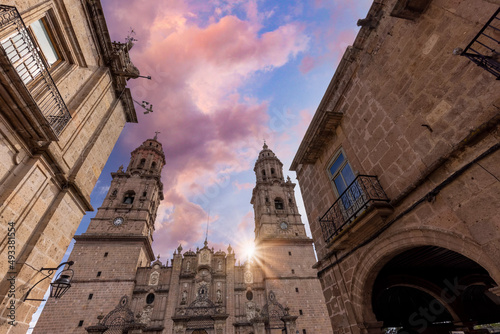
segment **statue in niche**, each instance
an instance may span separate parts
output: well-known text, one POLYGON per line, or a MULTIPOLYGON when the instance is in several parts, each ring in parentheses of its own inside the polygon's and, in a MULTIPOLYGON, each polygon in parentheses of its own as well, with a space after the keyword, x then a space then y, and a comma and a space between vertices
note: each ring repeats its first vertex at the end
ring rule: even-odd
POLYGON ((217 296, 217 303, 221 303, 222 301, 222 295, 221 290, 217 290, 216 294, 217 296))
POLYGON ((139 322, 146 325, 150 323, 151 319, 152 312, 153 310, 151 306, 149 305, 145 307, 140 314, 139 322))
POLYGON ((185 289, 182 293, 181 305, 183 305, 187 303, 187 292, 185 289))
POLYGON ((208 287, 204 284, 202 284, 198 289, 197 298, 202 299, 207 299, 208 297, 208 287))
POLYGON ((218 263, 218 270, 221 271, 222 269, 222 260, 219 260, 218 263))
POLYGON ((187 271, 190 271, 191 262, 189 261, 187 261, 186 268, 187 271))
POLYGON ((246 303, 246 317, 249 322, 257 316, 257 313, 256 304, 253 302, 250 301, 246 303))

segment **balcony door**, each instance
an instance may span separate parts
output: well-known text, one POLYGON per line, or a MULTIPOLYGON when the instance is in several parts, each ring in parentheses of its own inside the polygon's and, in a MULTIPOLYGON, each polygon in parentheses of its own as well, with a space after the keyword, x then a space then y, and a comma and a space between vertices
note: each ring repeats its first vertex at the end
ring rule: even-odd
POLYGON ((361 189, 357 184, 353 183, 356 178, 348 161, 345 157, 344 152, 341 150, 333 161, 329 168, 329 173, 333 184, 337 193, 338 197, 340 197, 344 208, 348 210, 354 205, 356 201, 361 195, 361 189))
POLYGON ((36 79, 44 68, 38 62, 43 61, 49 68, 59 62, 61 58, 53 39, 52 35, 45 18, 34 22, 25 29, 21 29, 0 42, 6 52, 9 59, 15 68, 25 85, 36 79), (39 54, 43 58, 39 59, 39 54), (27 35, 31 35, 32 39, 27 35))

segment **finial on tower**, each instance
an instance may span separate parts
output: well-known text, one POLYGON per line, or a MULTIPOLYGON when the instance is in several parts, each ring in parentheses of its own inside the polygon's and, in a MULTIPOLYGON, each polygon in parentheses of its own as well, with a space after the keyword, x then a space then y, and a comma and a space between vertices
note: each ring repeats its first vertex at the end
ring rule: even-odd
POLYGON ((153 139, 156 140, 157 140, 158 134, 162 132, 156 131, 155 130, 155 135, 153 139))
POLYGON ((268 147, 264 138, 264 142, 263 149, 268 149, 268 147))

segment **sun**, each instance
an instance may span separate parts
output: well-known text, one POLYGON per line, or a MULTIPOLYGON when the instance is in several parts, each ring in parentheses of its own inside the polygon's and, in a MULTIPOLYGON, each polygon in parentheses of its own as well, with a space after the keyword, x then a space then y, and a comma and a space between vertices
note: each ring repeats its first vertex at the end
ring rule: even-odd
POLYGON ((248 243, 245 247, 245 255, 246 259, 252 259, 254 255, 255 251, 255 246, 253 242, 252 243, 248 243))

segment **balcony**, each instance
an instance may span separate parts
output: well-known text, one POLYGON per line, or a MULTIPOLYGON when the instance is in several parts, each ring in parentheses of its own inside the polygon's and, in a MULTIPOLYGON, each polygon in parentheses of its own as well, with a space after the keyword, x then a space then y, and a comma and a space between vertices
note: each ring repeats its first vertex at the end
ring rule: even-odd
MULTIPOLYGON (((356 178, 319 220, 325 241, 329 244, 347 236, 346 231, 352 228, 355 222, 358 223, 358 217, 363 216, 369 217, 368 222, 376 218, 385 217, 393 210, 388 203, 389 199, 380 184, 376 176, 364 175, 358 175, 356 178)), ((364 238, 362 232, 343 245, 359 242, 360 238, 364 238)))
POLYGON ((13 87, 10 93, 11 99, 17 103, 19 96, 25 96, 22 91, 27 91, 28 101, 20 104, 29 108, 34 104, 37 110, 34 115, 20 115, 18 111, 12 115, 7 115, 17 127, 30 125, 36 128, 33 124, 40 124, 40 128, 49 129, 54 133, 44 136, 53 139, 57 138, 71 118, 70 114, 49 72, 49 66, 42 50, 46 45, 38 42, 31 31, 31 27, 27 28, 16 8, 11 6, 0 5, 0 30, 9 36, 0 42, 0 61, 4 75, 8 78, 8 86, 13 87), (17 78, 11 76, 15 71, 17 78))
POLYGON ((496 76, 497 80, 500 80, 500 7, 464 50, 459 54, 468 58, 482 68, 496 76))

